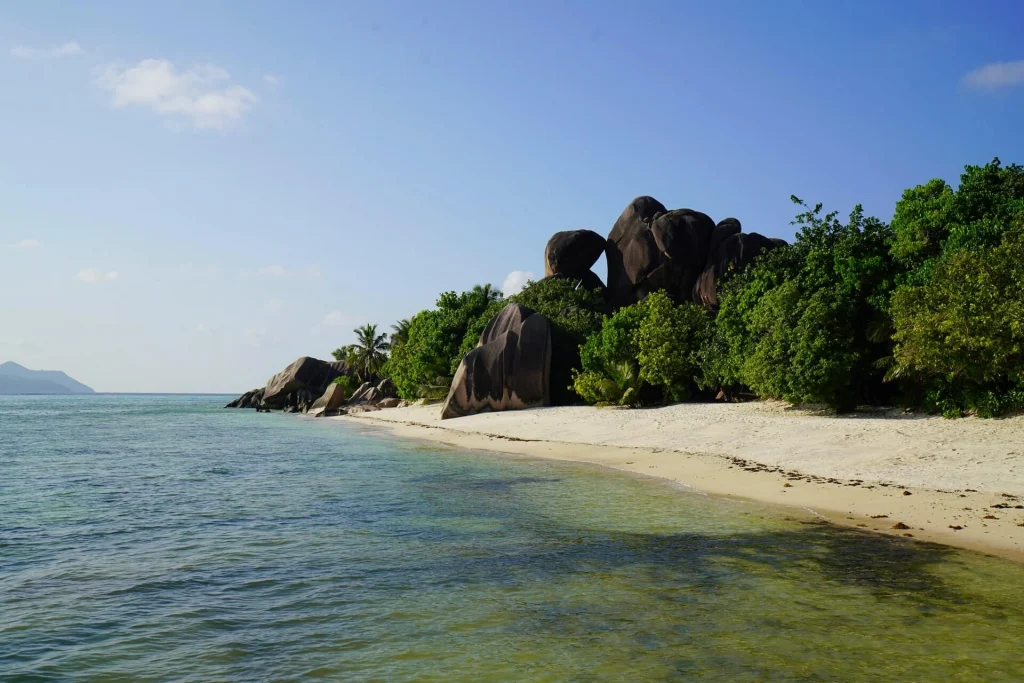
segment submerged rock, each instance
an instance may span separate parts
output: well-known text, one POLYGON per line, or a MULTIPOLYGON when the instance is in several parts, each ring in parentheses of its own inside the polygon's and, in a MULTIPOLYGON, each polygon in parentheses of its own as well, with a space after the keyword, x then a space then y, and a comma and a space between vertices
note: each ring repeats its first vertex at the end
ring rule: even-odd
POLYGON ((442 407, 442 420, 489 411, 498 411, 550 405, 551 337, 550 323, 546 317, 524 306, 512 303, 504 307, 487 325, 476 348, 464 357, 455 375, 447 398, 442 407))

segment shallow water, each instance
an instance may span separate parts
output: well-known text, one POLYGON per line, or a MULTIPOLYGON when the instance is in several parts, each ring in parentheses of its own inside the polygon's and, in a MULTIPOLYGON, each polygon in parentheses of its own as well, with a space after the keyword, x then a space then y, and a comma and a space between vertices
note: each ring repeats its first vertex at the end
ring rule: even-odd
POLYGON ((666 484, 580 465, 456 451, 404 442, 334 421, 220 409, 224 397, 93 396, 85 397, 0 397, 0 680, 283 681, 305 678, 350 681, 646 681, 1022 680, 1024 668, 1024 566, 967 552, 911 543, 786 518, 785 511, 685 494, 666 484))

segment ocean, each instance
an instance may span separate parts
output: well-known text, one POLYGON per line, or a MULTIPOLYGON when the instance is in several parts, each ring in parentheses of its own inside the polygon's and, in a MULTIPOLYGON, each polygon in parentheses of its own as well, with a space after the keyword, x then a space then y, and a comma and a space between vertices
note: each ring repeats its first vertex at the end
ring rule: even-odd
POLYGON ((418 444, 358 424, 221 408, 229 396, 100 396, 0 397, 0 681, 694 681, 1023 680, 1024 566, 987 556, 818 524, 811 514, 701 496, 659 481, 581 465, 418 444))

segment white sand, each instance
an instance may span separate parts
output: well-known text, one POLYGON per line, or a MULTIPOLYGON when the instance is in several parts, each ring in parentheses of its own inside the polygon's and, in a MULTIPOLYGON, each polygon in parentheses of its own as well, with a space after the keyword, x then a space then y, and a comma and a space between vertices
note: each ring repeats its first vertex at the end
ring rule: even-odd
POLYGON ((388 423, 398 435, 449 443, 456 446, 588 462, 666 478, 711 494, 738 497, 805 508, 835 522, 913 538, 978 549, 1024 561, 1024 510, 1014 506, 1024 505, 1024 416, 991 421, 974 418, 954 420, 889 412, 848 417, 824 416, 774 403, 683 404, 656 409, 636 410, 568 407, 486 414, 440 421, 438 405, 385 410, 338 418, 372 424, 388 423), (898 521, 911 529, 891 529, 898 521))

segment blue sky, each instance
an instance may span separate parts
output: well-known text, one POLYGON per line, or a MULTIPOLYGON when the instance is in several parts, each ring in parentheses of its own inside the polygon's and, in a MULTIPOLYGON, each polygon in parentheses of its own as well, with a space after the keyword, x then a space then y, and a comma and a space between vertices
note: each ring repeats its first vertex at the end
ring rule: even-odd
POLYGON ((439 292, 489 281, 500 286, 512 271, 542 273, 543 244, 557 230, 589 228, 605 234, 632 197, 648 193, 669 206, 740 218, 745 230, 790 238, 791 194, 846 212, 856 203, 887 220, 902 190, 937 176, 954 182, 967 163, 1023 162, 1024 6, 1017 2, 778 2, 774 3, 420 2, 117 2, 71 3, 38 1, 0 4, 0 356, 35 368, 60 369, 103 391, 244 391, 303 354, 325 357, 365 320, 386 326, 432 304, 439 292))

